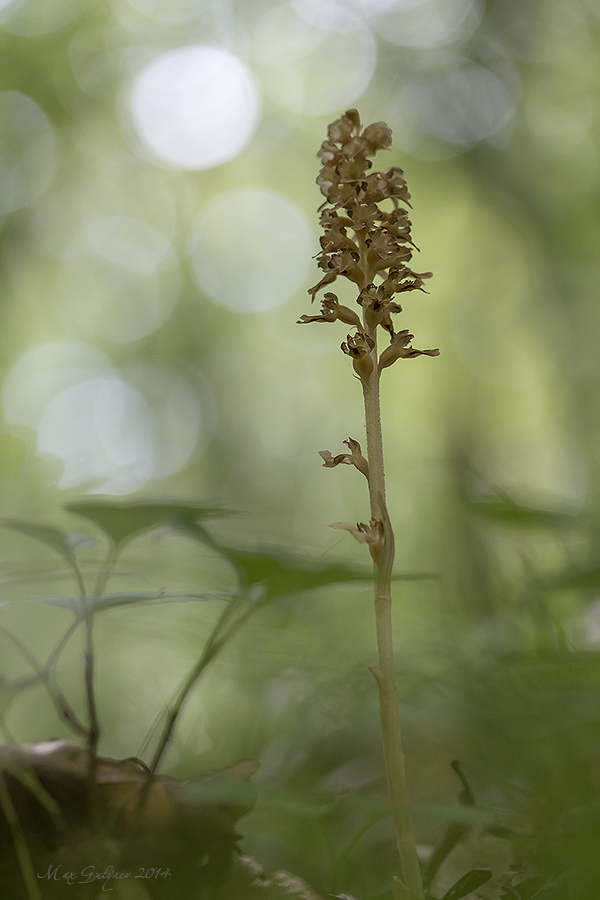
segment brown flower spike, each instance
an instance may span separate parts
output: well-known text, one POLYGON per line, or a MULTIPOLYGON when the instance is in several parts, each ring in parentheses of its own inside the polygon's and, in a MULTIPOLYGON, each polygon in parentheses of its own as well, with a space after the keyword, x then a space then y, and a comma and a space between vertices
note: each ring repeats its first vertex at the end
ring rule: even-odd
POLYGON ((406 207, 410 207, 410 197, 402 169, 394 165, 383 172, 373 171, 370 159, 377 151, 390 147, 392 136, 390 128, 382 121, 369 125, 362 130, 358 110, 351 109, 329 127, 328 136, 317 154, 323 164, 316 181, 326 199, 321 208, 321 224, 324 232, 320 239, 321 249, 316 259, 324 275, 308 292, 313 300, 318 292, 343 276, 357 285, 359 291, 356 301, 362 316, 340 303, 334 293, 324 293, 320 315, 300 317, 299 323, 341 321, 357 329, 341 346, 344 353, 352 358, 355 371, 361 380, 368 378, 376 363, 379 372, 401 358, 411 358, 422 355, 437 356, 440 350, 418 350, 410 346, 413 335, 406 329, 396 334, 391 317, 403 309, 394 299, 395 294, 424 289, 424 283, 432 273, 416 273, 409 266, 415 246, 411 237, 411 224, 406 207), (371 335, 379 325, 388 333, 390 344, 377 359, 373 359, 375 345, 371 335), (386 210, 379 205, 387 200, 386 210))

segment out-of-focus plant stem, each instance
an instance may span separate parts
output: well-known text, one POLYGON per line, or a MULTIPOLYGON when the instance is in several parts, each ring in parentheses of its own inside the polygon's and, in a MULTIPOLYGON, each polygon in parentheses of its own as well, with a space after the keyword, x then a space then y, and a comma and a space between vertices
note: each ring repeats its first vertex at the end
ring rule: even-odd
POLYGON ((259 604, 249 604, 243 592, 228 601, 209 636, 198 660, 177 692, 170 707, 153 756, 148 768, 151 774, 154 775, 169 745, 183 706, 191 691, 206 668, 227 642, 254 612, 259 608, 259 604))

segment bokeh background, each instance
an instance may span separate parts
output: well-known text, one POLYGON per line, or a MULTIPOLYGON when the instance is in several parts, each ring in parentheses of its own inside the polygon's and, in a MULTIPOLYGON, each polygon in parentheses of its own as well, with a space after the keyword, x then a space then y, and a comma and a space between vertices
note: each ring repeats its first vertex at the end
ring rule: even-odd
MULTIPOLYGON (((215 531, 245 546, 284 545, 310 557, 356 559, 359 548, 326 525, 368 516, 363 481, 351 468, 323 469, 316 451, 340 452, 347 435, 364 440, 360 390, 340 349, 344 326, 294 324, 309 308, 306 289, 318 280, 317 151, 329 122, 354 105, 365 123, 384 119, 394 131, 394 146, 375 162, 404 168, 413 198, 413 235, 421 250, 415 268, 434 271, 429 294, 408 294, 401 324, 415 334, 415 347, 440 347, 441 357, 401 361, 384 373, 383 406, 390 508, 397 533, 398 571, 428 576, 399 584, 396 623, 409 772, 423 847, 437 840, 460 787, 449 763, 459 757, 481 805, 510 811, 523 834, 548 832, 541 849, 520 851, 539 872, 572 866, 582 835, 554 844, 563 816, 598 797, 600 589, 598 486, 600 402, 598 387, 600 3, 596 0, 288 0, 0 0, 0 466, 3 517, 62 526, 92 536, 93 529, 62 508, 81 497, 158 498, 221 504, 233 513, 215 531)), ((308 803, 262 804, 244 821, 245 847, 269 867, 285 866, 326 889, 373 897, 383 890, 394 858, 385 820, 355 839, 370 814, 354 808, 331 814, 306 799, 353 792, 367 800, 382 790, 375 687, 367 670, 374 657, 369 589, 351 587, 289 599, 257 617, 208 672, 189 706, 166 765, 175 775, 214 770, 251 755, 262 762, 257 781, 285 788, 308 803)), ((210 604, 106 612, 97 631, 104 753, 136 754, 154 717, 196 657, 216 612, 210 604)), ((68 613, 28 598, 72 590, 60 560, 26 536, 3 532, 2 622, 43 659, 68 624, 68 613)), ((208 590, 232 583, 228 567, 191 541, 155 533, 128 547, 114 589, 208 590)), ((14 697, 11 685, 32 672, 13 642, 3 641, 4 728, 17 741, 65 734, 43 692, 35 687, 14 697)), ((78 702, 81 654, 75 640, 60 674, 78 702)), ((102 541, 83 555, 91 578, 101 557, 102 541)), ((502 868, 506 848, 497 837, 490 853, 502 868)))

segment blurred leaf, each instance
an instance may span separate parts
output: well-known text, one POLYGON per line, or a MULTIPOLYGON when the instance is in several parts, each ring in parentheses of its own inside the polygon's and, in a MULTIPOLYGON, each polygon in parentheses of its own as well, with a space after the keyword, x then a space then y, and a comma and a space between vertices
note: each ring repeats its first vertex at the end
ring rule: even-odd
POLYGON ((96 541, 77 533, 32 523, 9 519, 0 519, 0 526, 12 529, 44 543, 65 558, 71 565, 77 550, 83 547, 93 545, 96 541))
POLYGON ((32 601, 66 609, 74 613, 77 618, 83 615, 82 599, 80 595, 66 596, 59 595, 55 596, 48 596, 42 595, 40 596, 34 596, 30 598, 32 601))
POLYGON ((442 822, 454 822, 475 825, 493 826, 498 824, 500 816, 497 812, 487 809, 465 806, 451 806, 440 804, 418 803, 411 803, 410 808, 416 813, 421 816, 442 822))
POLYGON ((282 810, 295 815, 310 818, 318 818, 334 809, 335 802, 313 802, 301 799, 292 792, 263 785, 256 785, 244 780, 211 778, 185 784, 182 789, 185 801, 192 803, 239 806, 252 805, 258 800, 262 806, 282 810))
POLYGON ((148 530, 159 527, 170 527, 180 530, 185 530, 201 519, 227 515, 227 511, 216 507, 182 504, 162 503, 102 501, 79 501, 65 505, 67 510, 90 520, 104 531, 117 548, 121 547, 125 542, 148 530))
POLYGON ((540 652, 535 657, 526 653, 516 653, 504 654, 499 663, 504 673, 511 672, 511 678, 532 696, 538 691, 547 695, 549 691, 558 691, 586 689, 596 690, 600 682, 600 650, 565 650, 558 649, 540 652))
POLYGON ((256 786, 245 780, 224 779, 216 778, 207 778, 201 781, 188 783, 183 786, 182 793, 183 799, 187 802, 211 805, 252 806, 257 798, 258 790, 256 786))
MULTIPOLYGON (((191 802, 240 804, 252 797, 260 802, 261 806, 283 810, 292 814, 309 818, 317 818, 337 810, 357 811, 371 818, 380 818, 392 815, 394 807, 386 797, 353 792, 316 797, 310 800, 301 798, 294 793, 283 789, 249 783, 245 781, 221 780, 215 779, 185 784, 184 797, 191 802)), ((463 822, 470 825, 492 825, 497 823, 499 817, 490 811, 470 808, 415 803, 408 806, 414 812, 440 821, 463 822)))
POLYGON ((459 900, 476 890, 492 878, 492 872, 488 869, 474 869, 467 873, 454 884, 443 896, 440 900, 459 900))
POLYGON ((432 580, 439 581, 440 577, 438 573, 418 572, 412 573, 393 573, 391 577, 391 581, 403 581, 407 582, 427 580, 432 580))
POLYGON ((338 563, 319 564, 299 557, 295 557, 282 550, 273 550, 269 552, 251 552, 230 548, 220 547, 221 551, 242 574, 245 581, 249 585, 261 583, 265 585, 266 595, 269 599, 339 583, 372 580, 372 573, 358 571, 344 564, 338 563))
POLYGON ((544 590, 576 589, 587 590, 597 590, 600 586, 600 565, 585 566, 571 567, 555 574, 539 580, 538 585, 544 590))
POLYGON ((393 900, 411 900, 413 896, 401 879, 394 875, 392 882, 392 888, 393 900))
POLYGON ((535 876, 510 887, 505 889, 505 893, 503 893, 502 898, 508 900, 508 898, 518 898, 518 900, 535 900, 535 898, 542 898, 547 892, 547 880, 542 876, 535 876))
POLYGON ((102 596, 93 602, 97 610, 102 610, 142 603, 151 603, 200 601, 229 600, 232 595, 225 593, 218 594, 200 593, 176 593, 172 594, 150 592, 146 593, 125 593, 102 596))
POLYGON ((265 587, 264 599, 270 599, 338 583, 362 581, 372 580, 372 573, 359 571, 341 563, 318 563, 298 556, 294 556, 283 550, 275 549, 266 552, 258 550, 254 552, 218 545, 219 552, 231 562, 247 585, 261 584, 265 587))
MULTIPOLYGON (((326 563, 292 554, 288 551, 277 547, 267 550, 258 549, 253 551, 231 547, 215 541, 204 528, 196 523, 191 522, 180 526, 182 530, 191 537, 210 546, 218 552, 235 567, 246 586, 262 585, 264 589, 258 596, 260 600, 267 600, 334 584, 371 581, 373 577, 372 570, 359 570, 344 563, 326 563)), ((436 574, 426 573, 400 573, 394 576, 394 580, 410 581, 437 578, 436 574)))
POLYGON ((475 501, 471 502, 470 507, 474 514, 509 527, 520 528, 533 528, 556 529, 570 528, 583 525, 581 517, 573 514, 556 510, 525 506, 517 503, 510 498, 506 496, 499 500, 475 501))
MULTIPOLYGON (((489 810, 465 806, 412 802, 397 809, 408 809, 417 816, 433 820, 437 822, 444 822, 491 827, 498 825, 499 817, 497 812, 489 810)), ((337 808, 352 809, 357 810, 370 817, 380 817, 392 815, 395 807, 385 795, 375 795, 349 791, 334 795, 334 802, 337 808)))
MULTIPOLYGON (((187 593, 171 594, 156 592, 107 594, 96 598, 88 597, 88 603, 92 605, 96 611, 143 603, 150 603, 225 600, 229 599, 231 595, 227 594, 191 594, 187 593)), ((79 596, 51 595, 38 595, 30 598, 32 601, 71 610, 78 618, 85 613, 79 596)))

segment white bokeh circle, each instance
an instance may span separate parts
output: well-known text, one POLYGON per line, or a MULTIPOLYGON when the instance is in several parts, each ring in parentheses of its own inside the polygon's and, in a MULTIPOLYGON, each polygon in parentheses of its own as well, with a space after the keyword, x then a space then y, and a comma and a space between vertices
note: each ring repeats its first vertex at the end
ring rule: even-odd
POLYGON ((43 35, 56 31, 75 19, 88 6, 89 0, 45 0, 41 3, 37 0, 0 0, 0 23, 3 29, 21 36, 32 36, 43 35))
POLYGON ((157 442, 151 408, 140 393, 116 376, 83 381, 64 389, 52 399, 37 426, 38 452, 59 457, 63 464, 63 471, 58 483, 58 488, 71 488, 86 485, 96 491, 119 494, 137 490, 147 482, 154 472, 157 442))
POLYGON ((61 273, 61 289, 65 315, 89 333, 116 342, 136 341, 150 334, 163 324, 178 300, 180 279, 170 238, 143 220, 124 216, 108 216, 89 221, 68 244, 62 255, 64 262, 61 273))
POLYGON ((276 6, 264 16, 255 30, 252 50, 256 63, 256 70, 263 92, 277 104, 298 114, 317 115, 337 115, 340 111, 356 102, 371 82, 377 64, 377 43, 370 28, 354 12, 337 4, 323 8, 323 17, 305 18, 305 8, 276 6), (325 14, 327 8, 332 15, 331 22, 325 14))
POLYGON ((108 357, 92 345, 79 341, 51 341, 30 348, 14 364, 3 384, 4 417, 9 426, 26 426, 35 432, 37 454, 58 459, 63 467, 56 485, 64 489, 79 487, 91 493, 125 494, 142 488, 151 478, 164 477, 177 471, 190 461, 197 449, 198 441, 205 442, 213 426, 203 412, 203 401, 195 385, 185 376, 163 367, 147 365, 134 366, 122 373, 108 357))
POLYGON ((246 187, 221 193, 210 199, 200 211, 190 232, 188 250, 196 281, 204 293, 217 304, 237 312, 260 312, 281 305, 301 286, 315 250, 313 231, 305 214, 291 199, 276 191, 260 187, 246 187))
POLYGON ((136 77, 130 96, 130 111, 135 128, 143 143, 160 159, 174 166, 192 170, 207 169, 221 164, 235 157, 245 146, 254 132, 259 117, 259 101, 253 78, 248 68, 240 59, 224 49, 207 46, 192 45, 167 52, 152 60, 136 77))
POLYGON ((459 147, 467 148, 498 132, 510 123, 515 111, 515 101, 509 90, 496 74, 470 60, 459 60, 451 67, 420 72, 405 89, 404 96, 420 132, 459 147))
POLYGON ((55 172, 57 157, 54 133, 48 118, 30 97, 15 91, 1 91, 0 96, 0 128, 3 136, 0 145, 0 214, 12 212, 37 200, 50 183, 55 172))
POLYGON ((476 27, 481 17, 482 9, 479 0, 395 0, 391 2, 384 0, 357 0, 374 29, 383 39, 399 46, 427 49, 466 40, 476 27))

